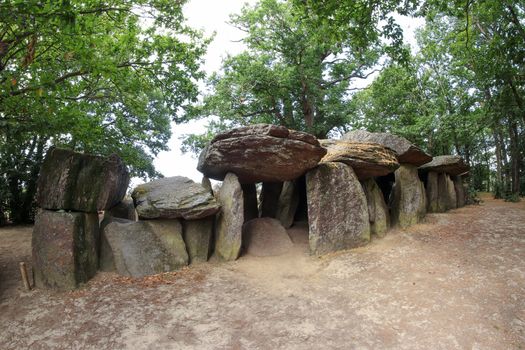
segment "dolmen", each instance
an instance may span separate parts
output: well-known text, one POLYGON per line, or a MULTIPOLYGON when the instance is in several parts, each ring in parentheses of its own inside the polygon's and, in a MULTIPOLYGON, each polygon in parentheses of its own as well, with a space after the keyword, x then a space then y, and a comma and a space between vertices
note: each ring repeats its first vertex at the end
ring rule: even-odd
POLYGON ((176 270, 188 265, 213 260, 233 261, 243 254, 261 257, 284 254, 293 247, 294 242, 286 230, 300 221, 308 221, 308 244, 311 255, 320 255, 365 245, 374 237, 383 237, 392 226, 404 228, 421 221, 427 212, 440 212, 465 205, 466 192, 463 177, 469 168, 459 156, 439 156, 433 158, 404 138, 386 133, 372 133, 360 130, 345 133, 341 139, 319 140, 312 135, 275 125, 258 124, 233 129, 215 136, 199 156, 198 168, 205 176, 200 184, 181 176, 161 178, 136 186, 129 197, 125 196, 130 181, 128 169, 117 156, 101 157, 55 148, 50 149, 42 166, 38 184, 37 202, 39 207, 32 238, 33 265, 37 287, 70 290, 89 280, 98 270, 113 271, 125 276, 140 277, 176 270), (99 224, 99 211, 105 212, 99 224), (210 179, 221 181, 212 185, 210 179))
POLYGON ((131 194, 139 220, 135 221, 118 218, 114 218, 105 223, 102 231, 100 267, 102 271, 115 271, 123 276, 139 277, 176 270, 189 264, 208 260, 213 228, 213 217, 218 211, 220 207, 208 188, 185 177, 177 176, 173 177, 162 178, 137 186, 131 194))
POLYGON ((418 167, 431 161, 432 157, 402 137, 388 133, 373 133, 362 130, 358 130, 345 133, 341 139, 356 142, 370 142, 379 144, 394 151, 400 164, 399 168, 394 173, 394 185, 389 196, 389 204, 391 209, 392 221, 394 225, 404 228, 417 223, 423 219, 426 213, 426 194, 423 182, 419 180, 418 171, 418 167))
POLYGON ((428 213, 440 213, 453 209, 462 207, 466 204, 468 191, 463 180, 464 176, 469 172, 469 166, 465 163, 461 157, 451 155, 435 156, 431 162, 425 164, 419 167, 419 171, 426 181, 427 209, 428 213))

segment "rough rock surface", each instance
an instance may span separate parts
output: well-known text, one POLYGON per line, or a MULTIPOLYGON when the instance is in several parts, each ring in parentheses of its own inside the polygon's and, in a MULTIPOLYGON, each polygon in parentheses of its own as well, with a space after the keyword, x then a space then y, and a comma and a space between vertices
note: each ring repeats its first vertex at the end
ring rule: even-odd
POLYGON ((202 187, 204 188, 212 195, 214 194, 211 182, 209 178, 205 176, 203 176, 201 182, 202 187))
POLYGON ((47 209, 57 210, 61 209, 88 212, 95 212, 108 209, 116 205, 124 198, 130 178, 126 167, 118 156, 114 155, 107 157, 102 157, 86 154, 77 153, 72 151, 58 148, 51 148, 47 154, 40 170, 36 200, 39 207, 47 209))
POLYGON ((448 205, 448 209, 456 209, 457 207, 457 198, 454 183, 451 178, 449 174, 445 174, 446 182, 446 186, 448 205))
POLYGON ((453 176, 459 175, 465 173, 469 171, 469 166, 464 163, 463 159, 459 156, 448 155, 439 156, 433 157, 432 161, 419 167, 423 171, 428 171, 443 172, 449 174, 453 176))
POLYGON ((371 234, 375 234, 379 237, 384 237, 386 234, 390 226, 390 221, 389 210, 384 200, 384 195, 374 179, 369 179, 362 182, 363 188, 366 196, 368 207, 370 226, 371 234))
POLYGON ((439 199, 439 181, 438 183, 439 175, 437 172, 431 171, 427 174, 426 188, 425 186, 427 201, 427 213, 436 213, 443 212, 446 210, 441 207, 439 199))
POLYGON ((105 216, 107 215, 113 217, 125 219, 133 221, 137 221, 138 219, 137 213, 132 199, 124 199, 113 207, 105 211, 105 216))
POLYGON ((241 186, 243 191, 244 205, 244 221, 246 222, 255 218, 259 217, 259 213, 257 195, 257 190, 255 184, 242 184, 241 186))
POLYGON ((400 168, 395 171, 395 184, 393 190, 392 202, 391 205, 392 223, 402 228, 418 223, 426 215, 426 197, 424 185, 420 180, 418 176, 418 171, 416 166, 408 164, 401 164, 400 168))
POLYGON ((364 143, 341 140, 319 140, 320 144, 327 149, 327 154, 322 158, 321 162, 342 162, 351 166, 360 181, 374 177, 386 175, 396 170, 399 166, 399 164, 394 151, 379 144, 373 143, 364 143))
POLYGON ((466 198, 465 187, 463 183, 463 180, 461 176, 454 176, 452 179, 454 186, 456 194, 457 206, 457 208, 460 208, 466 205, 466 198))
POLYGON ((178 176, 173 177, 162 178, 137 186, 132 193, 133 198, 139 218, 144 219, 170 219, 183 218, 189 220, 203 218, 215 214, 219 209, 219 205, 208 189, 186 177, 178 176))
POLYGON ((133 277, 141 277, 176 270, 188 264, 188 256, 182 236, 182 226, 178 220, 163 220, 131 221, 120 219, 115 219, 104 227, 102 234, 100 268, 105 271, 110 271, 114 270, 121 275, 133 277))
POLYGON ((223 180, 228 172, 236 173, 241 183, 274 182, 281 182, 295 179, 317 165, 320 159, 326 154, 326 150, 320 146, 317 140, 314 136, 301 132, 289 130, 285 127, 265 124, 260 124, 235 129, 217 135, 202 152, 199 158, 198 170, 212 179, 223 180))
POLYGON ((243 226, 243 246, 246 254, 260 257, 269 256, 276 256, 286 254, 294 246, 285 229, 278 220, 271 218, 258 218, 246 222, 243 226))
POLYGON ((299 196, 298 187, 296 181, 286 181, 283 185, 279 198, 277 206, 276 217, 286 229, 290 228, 294 222, 295 215, 299 204, 299 196))
POLYGON ((214 221, 214 216, 197 220, 183 220, 183 236, 190 263, 205 262, 208 260, 210 253, 214 221))
POLYGON ((356 131, 351 131, 343 135, 342 139, 345 140, 357 142, 367 142, 376 143, 391 149, 396 153, 399 163, 405 163, 420 166, 431 161, 432 157, 410 142, 406 139, 402 137, 388 133, 373 133, 363 130, 354 130, 356 131))
POLYGON ((266 217, 275 218, 277 213, 279 199, 283 186, 283 182, 263 182, 260 196, 260 200, 259 217, 266 217))
POLYGON ((232 173, 228 173, 225 178, 219 191, 217 196, 222 208, 217 214, 215 228, 215 255, 220 259, 228 261, 237 259, 240 253, 242 241, 242 226, 244 222, 244 208, 243 191, 236 175, 232 173))
POLYGON ((306 173, 307 196, 308 200, 309 234, 310 250, 312 254, 320 255, 335 251, 357 247, 366 244, 370 239, 370 229, 368 208, 366 198, 363 189, 351 167, 343 163, 324 163, 306 173))
POLYGON ((35 277, 35 283, 36 287, 63 290, 71 290, 77 288, 80 283, 86 282, 95 275, 98 267, 98 254, 99 228, 98 215, 94 213, 88 213, 39 210, 35 219, 35 224, 32 237, 32 264, 35 277))

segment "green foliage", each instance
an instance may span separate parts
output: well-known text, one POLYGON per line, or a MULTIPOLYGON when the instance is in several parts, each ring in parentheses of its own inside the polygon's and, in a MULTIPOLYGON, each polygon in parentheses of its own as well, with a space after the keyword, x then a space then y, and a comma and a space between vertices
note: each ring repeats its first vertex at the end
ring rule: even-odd
POLYGON ((8 0, 0 2, 0 156, 1 164, 0 191, 7 193, 0 206, 5 208, 17 196, 25 193, 32 198, 33 186, 42 156, 51 144, 86 152, 106 155, 118 153, 130 167, 133 176, 159 176, 152 164, 153 156, 165 149, 170 136, 170 120, 177 120, 196 100, 198 92, 196 81, 204 77, 199 68, 207 43, 200 34, 185 25, 181 9, 185 1, 159 0, 90 0, 86 1, 68 0, 8 0))
POLYGON ((520 197, 518 193, 509 193, 504 197, 505 202, 520 202, 520 197))
MULTIPOLYGON (((246 52, 225 58, 221 71, 211 76, 208 82, 210 93, 204 97, 203 103, 188 114, 188 118, 215 116, 220 118, 210 127, 214 132, 230 127, 258 123, 268 123, 284 125, 290 128, 307 131, 324 138, 334 129, 345 125, 350 111, 347 103, 355 80, 364 79, 376 70, 375 66, 381 56, 387 54, 402 59, 407 57, 407 50, 402 45, 402 31, 393 19, 391 11, 396 10, 401 2, 393 0, 380 2, 360 1, 351 2, 329 1, 299 1, 261 0, 254 7, 245 6, 240 14, 232 16, 231 23, 246 34, 243 40, 247 47, 246 52)), ((185 141, 187 149, 199 150, 203 137, 192 137, 185 141)))

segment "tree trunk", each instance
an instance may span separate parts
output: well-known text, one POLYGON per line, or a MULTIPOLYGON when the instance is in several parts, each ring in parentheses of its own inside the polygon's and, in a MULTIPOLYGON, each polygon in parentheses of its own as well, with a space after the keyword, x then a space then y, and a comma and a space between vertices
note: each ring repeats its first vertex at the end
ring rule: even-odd
POLYGON ((519 137, 517 125, 517 121, 510 121, 509 126, 510 145, 511 151, 511 178, 512 182, 511 191, 513 195, 519 195, 520 191, 520 162, 521 158, 520 156, 519 141, 518 137, 519 137))

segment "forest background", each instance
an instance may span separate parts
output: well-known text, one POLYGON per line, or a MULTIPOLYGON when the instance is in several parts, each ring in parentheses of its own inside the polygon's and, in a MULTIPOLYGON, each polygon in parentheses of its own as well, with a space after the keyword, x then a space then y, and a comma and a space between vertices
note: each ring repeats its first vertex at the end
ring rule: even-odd
POLYGON ((159 0, 0 0, 0 223, 27 223, 33 220, 36 183, 40 165, 49 146, 58 146, 101 155, 116 153, 128 164, 133 176, 145 179, 161 176, 152 164, 156 156, 166 149, 173 131, 171 127, 199 120, 207 120, 205 133, 185 135, 183 150, 197 153, 215 133, 228 128, 255 123, 273 123, 312 133, 321 138, 337 136, 351 129, 391 132, 405 137, 433 155, 454 154, 462 156, 471 166, 470 187, 476 190, 493 191, 496 197, 516 201, 525 192, 525 94, 525 1, 441 0, 338 1, 334 0, 261 0, 246 6, 231 17, 230 23, 241 32, 244 51, 226 56, 217 72, 208 75, 202 70, 204 56, 213 38, 189 26, 182 13, 187 1, 159 0), (403 31, 397 19, 401 15, 425 20, 416 35, 418 50, 413 52, 403 39, 403 31), (372 78, 367 86, 358 83, 372 78))

